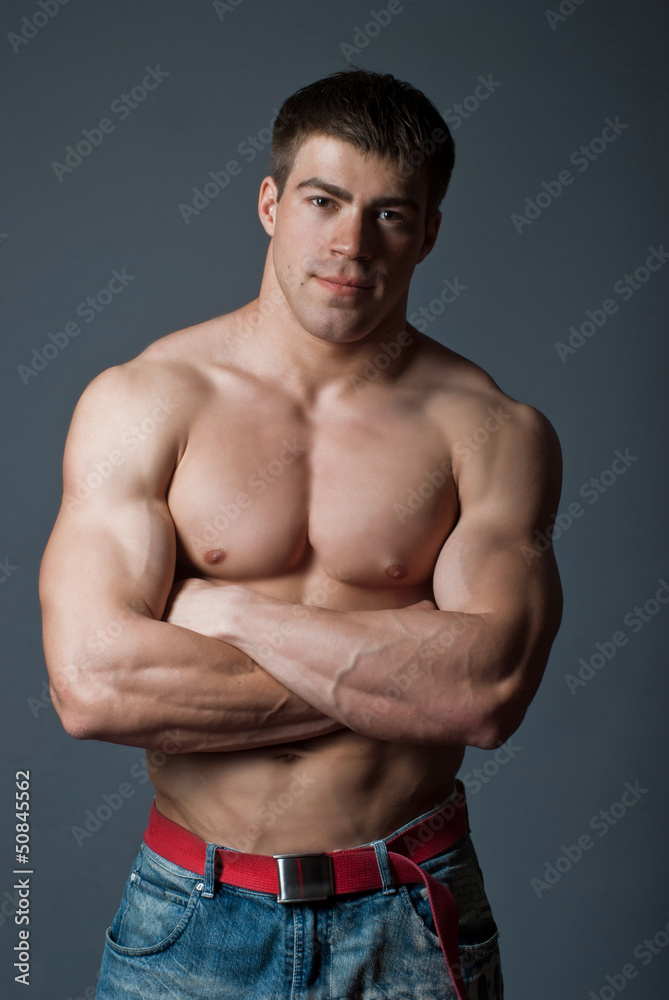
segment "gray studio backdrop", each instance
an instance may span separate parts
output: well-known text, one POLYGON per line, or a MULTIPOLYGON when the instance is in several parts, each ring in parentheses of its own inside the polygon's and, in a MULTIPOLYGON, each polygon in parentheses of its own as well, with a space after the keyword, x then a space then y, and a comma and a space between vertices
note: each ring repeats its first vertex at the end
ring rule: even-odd
MULTIPOLYGON (((663 401, 669 245, 662 180, 666 182, 667 10, 660 0, 511 3, 341 0, 337 3, 185 0, 23 0, 2 4, 3 160, 2 264, 4 446, 0 583, 3 641, 0 897, 0 995, 52 1000, 92 997, 104 939, 146 822, 151 795, 141 749, 74 740, 65 734, 48 699, 37 593, 38 564, 59 506, 62 448, 73 408, 85 385, 101 370, 129 359, 161 335, 238 307, 257 295, 267 239, 256 216, 257 190, 268 168, 269 127, 281 101, 298 87, 353 63, 408 79, 429 95, 452 127, 458 156, 437 248, 415 273, 409 315, 431 336, 480 363, 509 395, 539 407, 555 425, 564 447, 564 489, 553 530, 565 591, 565 619, 539 693, 505 754, 469 749, 461 774, 469 791, 472 828, 498 924, 509 1000, 664 998, 669 971, 665 786, 667 663, 665 648, 669 606, 663 401), (30 771, 30 876, 16 875, 15 772, 30 771), (30 989, 14 981, 19 930, 30 928, 30 989), (29 880, 29 902, 12 886, 29 880), (14 922, 29 904, 29 925, 14 922)), ((527 559, 540 558, 545 539, 539 536, 527 559)))

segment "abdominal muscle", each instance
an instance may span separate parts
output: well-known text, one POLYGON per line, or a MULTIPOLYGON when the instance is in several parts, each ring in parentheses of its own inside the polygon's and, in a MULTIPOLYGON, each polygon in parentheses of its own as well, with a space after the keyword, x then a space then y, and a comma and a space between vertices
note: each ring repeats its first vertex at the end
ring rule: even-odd
POLYGON ((464 756, 464 747, 429 747, 381 742, 344 729, 324 736, 241 751, 171 755, 158 771, 151 768, 158 810, 203 839, 249 853, 266 854, 341 850, 384 837, 415 817, 439 805, 453 790, 455 776, 464 756))

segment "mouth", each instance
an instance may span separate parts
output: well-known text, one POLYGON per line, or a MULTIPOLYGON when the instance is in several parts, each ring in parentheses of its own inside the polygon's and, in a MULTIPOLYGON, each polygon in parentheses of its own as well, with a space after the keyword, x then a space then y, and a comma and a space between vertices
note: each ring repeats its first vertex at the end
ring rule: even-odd
POLYGON ((340 277, 341 276, 323 277, 315 275, 316 279, 325 287, 339 294, 358 294, 371 289, 375 286, 366 283, 360 279, 340 277))

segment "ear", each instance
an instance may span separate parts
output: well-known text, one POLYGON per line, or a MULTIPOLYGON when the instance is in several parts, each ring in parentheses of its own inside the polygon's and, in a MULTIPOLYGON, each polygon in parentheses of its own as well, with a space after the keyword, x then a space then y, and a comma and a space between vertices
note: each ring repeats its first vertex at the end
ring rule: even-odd
POLYGON ((278 202, 278 190, 276 184, 271 176, 267 176, 263 180, 260 187, 258 209, 259 217, 264 229, 270 237, 274 235, 276 209, 278 202))
POLYGON ((435 244, 439 230, 442 218, 442 211, 437 211, 432 218, 426 230, 423 244, 418 257, 417 264, 423 261, 432 250, 435 244))

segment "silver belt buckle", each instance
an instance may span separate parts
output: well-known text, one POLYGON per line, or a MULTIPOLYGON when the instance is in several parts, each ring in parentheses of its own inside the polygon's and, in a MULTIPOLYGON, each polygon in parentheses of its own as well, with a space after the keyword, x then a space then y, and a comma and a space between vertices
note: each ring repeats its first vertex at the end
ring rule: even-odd
POLYGON ((277 865, 279 884, 278 902, 288 903, 323 900, 334 894, 331 856, 323 851, 303 854, 283 854, 273 855, 277 865))

